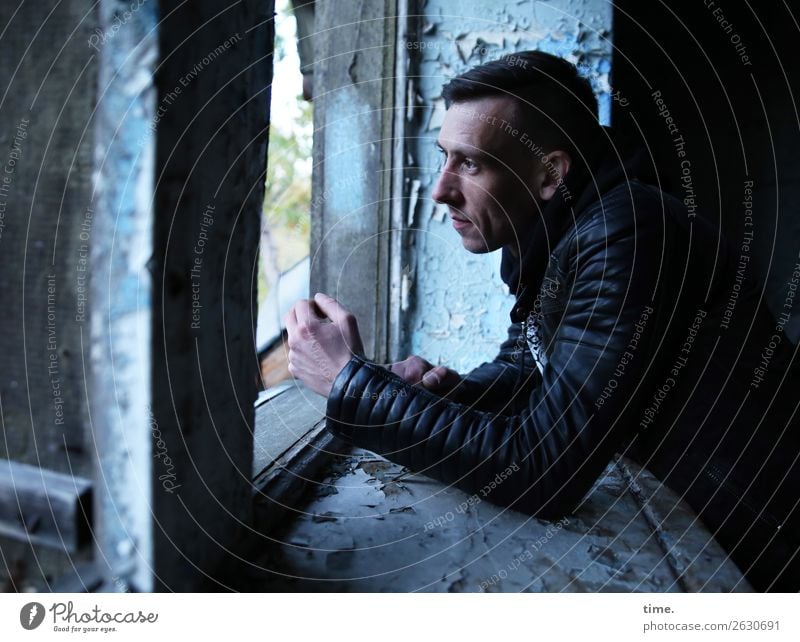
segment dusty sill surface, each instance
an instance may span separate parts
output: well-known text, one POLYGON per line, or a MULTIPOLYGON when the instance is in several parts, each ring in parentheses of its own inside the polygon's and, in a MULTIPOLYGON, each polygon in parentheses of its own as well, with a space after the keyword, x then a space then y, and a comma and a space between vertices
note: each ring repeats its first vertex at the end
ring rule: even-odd
MULTIPOLYGON (((470 495, 392 463, 367 451, 356 449, 329 455, 315 475, 302 481, 302 495, 259 542, 257 559, 247 572, 247 591, 434 592, 582 592, 611 591, 622 592, 749 591, 753 589, 690 508, 648 472, 626 458, 611 462, 576 514, 551 523, 491 504, 479 495, 470 495)), ((326 436, 308 396, 297 392, 276 397, 259 408, 261 413, 282 396, 283 406, 272 405, 272 418, 282 406, 283 421, 290 415, 316 427, 319 435, 326 436)), ((295 474, 288 470, 278 470, 275 478, 295 474)))

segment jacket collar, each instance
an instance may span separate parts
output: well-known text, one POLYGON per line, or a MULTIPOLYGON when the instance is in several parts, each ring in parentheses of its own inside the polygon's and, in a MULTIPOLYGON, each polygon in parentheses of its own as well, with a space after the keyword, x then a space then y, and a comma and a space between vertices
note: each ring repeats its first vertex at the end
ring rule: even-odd
POLYGON ((636 178, 648 182, 652 182, 652 167, 646 161, 645 149, 641 148, 634 150, 610 128, 602 127, 603 134, 592 148, 584 152, 585 162, 572 168, 567 175, 563 186, 533 218, 533 224, 519 232, 520 258, 515 258, 507 247, 502 250, 501 277, 517 299, 511 313, 512 322, 521 322, 533 307, 534 300, 540 288, 550 255, 559 242, 570 229, 574 228, 581 213, 620 183, 636 178))

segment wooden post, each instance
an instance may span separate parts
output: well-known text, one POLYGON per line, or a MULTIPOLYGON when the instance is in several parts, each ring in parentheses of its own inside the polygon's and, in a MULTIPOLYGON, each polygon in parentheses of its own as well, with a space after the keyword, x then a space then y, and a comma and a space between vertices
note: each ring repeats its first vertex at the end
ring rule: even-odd
MULTIPOLYGON (((273 2, 249 0, 224 6, 210 0, 187 3, 171 1, 143 4, 102 48, 95 162, 97 169, 96 245, 93 249, 93 427, 101 457, 97 488, 101 560, 108 559, 107 583, 139 590, 189 590, 225 588, 223 565, 239 547, 252 513, 251 475, 257 371, 255 352, 255 269, 265 177, 269 94, 272 70, 273 2)), ((111 29, 122 2, 101 1, 101 29, 111 29)))

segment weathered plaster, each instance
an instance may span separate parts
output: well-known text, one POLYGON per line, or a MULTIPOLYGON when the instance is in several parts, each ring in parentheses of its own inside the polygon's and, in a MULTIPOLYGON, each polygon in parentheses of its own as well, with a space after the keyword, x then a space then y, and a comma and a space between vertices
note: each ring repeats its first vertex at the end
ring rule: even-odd
MULTIPOLYGON (((151 455, 150 370, 152 362, 147 350, 151 335, 153 284, 148 265, 153 238, 152 196, 154 185, 154 138, 148 135, 148 126, 155 113, 156 93, 152 78, 157 59, 156 25, 158 19, 155 4, 147 3, 134 13, 128 25, 105 45, 100 56, 99 93, 95 155, 95 211, 92 248, 91 369, 92 373, 91 426, 97 455, 96 494, 96 528, 100 565, 111 590, 132 586, 141 591, 153 590, 151 569, 153 564, 151 455)), ((110 28, 116 6, 109 1, 100 4, 101 27, 110 28)))

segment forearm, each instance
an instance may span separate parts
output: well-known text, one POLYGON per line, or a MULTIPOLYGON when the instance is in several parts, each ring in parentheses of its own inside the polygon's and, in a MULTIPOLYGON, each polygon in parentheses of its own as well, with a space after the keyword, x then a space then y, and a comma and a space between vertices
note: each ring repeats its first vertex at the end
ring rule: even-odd
POLYGON ((520 323, 509 326, 507 339, 501 344, 499 352, 493 361, 481 364, 461 377, 460 384, 447 395, 449 400, 481 410, 511 415, 522 411, 531 393, 542 381, 522 334, 520 323))
MULTIPOLYGON (((559 458, 553 445, 538 441, 535 434, 548 432, 535 425, 536 419, 530 415, 525 418, 481 411, 432 394, 416 386, 411 385, 377 365, 354 356, 337 377, 328 400, 327 429, 351 445, 371 450, 411 469, 501 505, 531 514, 549 515, 562 514, 574 504, 574 498, 566 499, 564 493, 571 488, 568 478, 575 468, 571 457, 559 458)), ((581 448, 581 444, 575 444, 575 451, 581 448)))
POLYGON ((463 376, 457 386, 443 396, 452 402, 486 412, 495 412, 507 415, 515 414, 526 401, 531 389, 536 385, 537 379, 533 373, 522 373, 519 368, 497 363, 488 363, 463 376))

